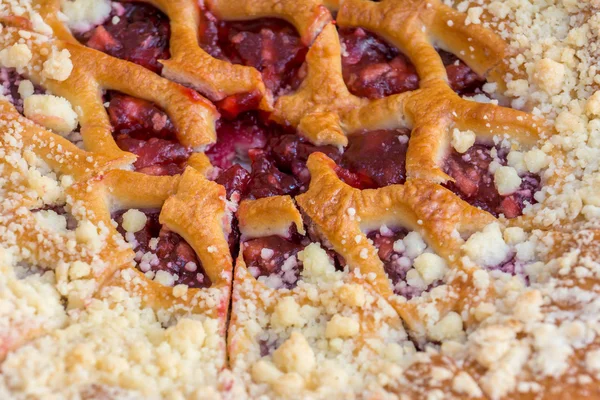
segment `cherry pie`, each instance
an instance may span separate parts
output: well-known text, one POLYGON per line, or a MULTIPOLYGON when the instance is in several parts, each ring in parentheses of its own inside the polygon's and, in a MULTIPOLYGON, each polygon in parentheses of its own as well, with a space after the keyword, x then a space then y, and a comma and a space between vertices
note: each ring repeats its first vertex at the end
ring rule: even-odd
POLYGON ((600 313, 597 296, 600 273, 600 79, 597 69, 600 3, 562 0, 467 1, 443 0, 205 0, 0 0, 0 399, 259 399, 286 398, 451 399, 480 398, 499 399, 600 398, 600 313))

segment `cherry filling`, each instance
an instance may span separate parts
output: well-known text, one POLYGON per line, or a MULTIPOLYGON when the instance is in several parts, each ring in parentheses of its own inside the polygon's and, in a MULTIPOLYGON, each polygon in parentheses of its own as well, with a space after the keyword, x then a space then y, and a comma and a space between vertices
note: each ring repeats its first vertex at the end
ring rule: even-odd
POLYGON ((328 145, 316 146, 312 144, 304 138, 293 134, 288 134, 277 137, 273 137, 269 142, 272 156, 279 167, 291 172, 301 183, 303 189, 307 187, 310 181, 310 175, 306 165, 307 160, 312 153, 317 152, 325 154, 335 161, 339 161, 340 157, 340 151, 334 146, 328 145))
MULTIPOLYGON (((340 28, 339 33, 342 49, 342 67, 343 77, 350 92, 358 96, 375 99, 403 92, 418 89, 419 78, 414 67, 408 58, 376 35, 361 28, 340 28)), ((439 51, 440 55, 445 66, 451 88, 460 94, 470 94, 480 87, 485 81, 474 72, 465 64, 453 55, 443 51, 439 51)))
MULTIPOLYGON (((303 78, 302 66, 308 49, 301 42, 299 35, 291 24, 278 19, 266 18, 249 21, 219 21, 210 11, 205 11, 201 23, 199 38, 200 46, 212 56, 236 64, 240 64, 253 67, 260 71, 266 86, 274 95, 278 96, 297 88, 303 78)), ((246 95, 242 100, 248 102, 252 95, 246 95)), ((243 106, 242 110, 250 109, 243 106)))
POLYGON ((145 273, 151 272, 165 271, 172 275, 174 279, 173 285, 182 284, 187 285, 191 288, 203 288, 210 287, 211 283, 210 279, 206 274, 200 261, 191 246, 179 235, 159 223, 160 210, 153 209, 141 210, 147 216, 147 222, 141 230, 135 233, 127 233, 122 226, 124 210, 113 213, 112 217, 118 224, 118 230, 134 248, 136 252, 135 259, 139 270, 145 273))
POLYGON ((413 268, 414 259, 426 250, 426 246, 422 240, 414 240, 414 232, 412 237, 408 237, 409 233, 406 229, 398 229, 392 230, 384 226, 378 231, 374 231, 367 234, 368 239, 372 241, 374 246, 378 249, 378 255, 384 265, 384 269, 393 286, 394 293, 403 296, 408 299, 420 295, 423 291, 428 291, 434 287, 439 285, 441 281, 435 281, 428 285, 423 283, 422 279, 415 279, 414 276, 418 277, 418 273, 413 268))
POLYGON ((217 143, 206 152, 214 167, 221 169, 216 181, 225 186, 229 197, 236 193, 239 199, 248 198, 254 199, 279 195, 296 195, 305 191, 310 183, 310 175, 305 163, 313 152, 322 152, 338 164, 338 174, 342 180, 354 187, 362 189, 376 188, 405 182, 405 162, 409 136, 408 130, 375 130, 348 136, 349 144, 343 153, 335 146, 315 146, 302 137, 296 135, 294 131, 276 124, 264 122, 257 112, 242 113, 235 120, 220 120, 217 125, 217 143))
POLYGON ((236 119, 231 120, 221 119, 216 123, 217 141, 206 153, 210 159, 213 165, 222 169, 226 169, 237 163, 246 164, 250 163, 249 151, 252 149, 261 149, 266 147, 269 137, 277 134, 277 126, 267 126, 256 112, 240 114, 236 119))
MULTIPOLYGON (((526 203, 534 204, 536 202, 533 196, 540 188, 540 179, 538 175, 528 173, 521 177, 522 181, 520 188, 515 192, 509 195, 500 195, 494 184, 494 177, 489 170, 490 163, 494 160, 492 153, 493 147, 477 143, 463 154, 458 153, 453 148, 446 160, 444 171, 453 178, 455 182, 448 182, 445 186, 457 194, 463 199, 473 205, 491 213, 496 216, 503 213, 506 218, 513 218, 521 215, 526 203)), ((507 150, 497 147, 497 161, 502 165, 506 165, 507 150)))
POLYGON ((170 58, 169 47, 170 27, 168 18, 160 11, 154 7, 141 3, 114 3, 111 15, 104 23, 87 32, 81 33, 76 33, 76 37, 79 41, 87 46, 106 53, 112 56, 139 64, 159 74, 163 66, 157 61, 170 58))
MULTIPOLYGON (((23 113, 23 99, 19 91, 19 87, 21 83, 27 79, 20 74, 13 68, 0 68, 0 94, 6 97, 15 107, 20 113, 23 113)), ((34 85, 34 94, 44 94, 45 90, 38 86, 34 85)))
POLYGON ((244 258, 248 269, 253 276, 258 279, 265 282, 269 287, 276 288, 286 288, 290 289, 296 286, 302 266, 300 261, 296 257, 297 253, 303 250, 310 242, 307 238, 295 233, 288 238, 281 237, 276 235, 254 239, 244 242, 242 246, 244 258))
POLYGON ((267 123, 255 112, 242 113, 235 120, 220 120, 217 125, 217 143, 206 152, 213 165, 219 168, 220 172, 216 181, 225 186, 229 197, 235 193, 241 198, 254 199, 279 195, 295 195, 306 190, 310 179, 306 164, 309 154, 319 150, 339 160, 339 151, 333 146, 315 146, 288 129, 277 124, 267 123))
MULTIPOLYGON (((284 288, 291 289, 296 286, 303 268, 302 263, 296 255, 312 242, 318 241, 315 235, 309 230, 308 236, 303 236, 297 232, 296 227, 292 226, 287 237, 275 235, 257 238, 246 241, 241 246, 245 262, 249 271, 254 277, 263 282, 268 286, 275 289, 284 288)), ((345 265, 345 259, 333 250, 324 248, 337 270, 341 270, 345 265)))
POLYGON ((382 187, 394 184, 401 184, 406 180, 405 164, 410 132, 406 130, 377 130, 348 136, 348 146, 343 154, 339 163, 346 171, 342 171, 340 167, 337 172, 340 178, 350 185, 361 189, 382 187))
POLYGON ((176 137, 176 129, 165 112, 161 110, 150 102, 114 92, 108 92, 107 97, 109 101, 108 112, 113 129, 113 135, 117 144, 122 150, 135 153, 138 157, 134 165, 136 171, 151 175, 172 175, 182 173, 186 162, 192 151, 179 143, 176 137))

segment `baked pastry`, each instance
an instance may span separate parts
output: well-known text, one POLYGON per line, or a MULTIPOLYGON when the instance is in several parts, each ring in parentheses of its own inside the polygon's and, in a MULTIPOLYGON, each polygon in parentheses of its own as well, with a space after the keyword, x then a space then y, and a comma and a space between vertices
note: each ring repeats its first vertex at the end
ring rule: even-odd
POLYGON ((568 1, 341 0, 337 1, 207 0, 146 0, 140 3, 103 0, 3 0, 0 4, 0 370, 0 399, 400 398, 405 399, 488 398, 600 398, 600 368, 598 295, 600 196, 598 165, 600 98, 596 66, 599 3, 568 1))

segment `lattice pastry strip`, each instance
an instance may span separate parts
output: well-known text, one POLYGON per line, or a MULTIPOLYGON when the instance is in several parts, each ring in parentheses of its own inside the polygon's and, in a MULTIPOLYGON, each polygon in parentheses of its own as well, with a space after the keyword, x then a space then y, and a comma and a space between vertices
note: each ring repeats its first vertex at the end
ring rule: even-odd
MULTIPOLYGON (((18 244, 23 250, 23 260, 33 265, 55 269, 57 260, 67 263, 79 260, 86 262, 91 262, 99 257, 98 252, 86 248, 81 243, 77 244, 71 243, 69 238, 49 232, 38 232, 38 223, 32 209, 43 209, 48 206, 60 206, 66 201, 70 207, 75 204, 71 197, 74 182, 83 181, 96 174, 119 165, 123 160, 111 160, 107 157, 83 151, 65 139, 43 129, 20 115, 14 107, 4 99, 0 103, 0 114, 3 118, 4 133, 0 141, 0 148, 3 154, 1 162, 4 187, 10 194, 2 204, 3 227, 9 227, 3 231, 5 245, 18 244), (49 178, 35 169, 42 166, 50 170, 54 177, 49 178), (57 178, 65 177, 62 188, 56 181, 57 178), (15 176, 22 177, 15 180, 15 176)), ((86 212, 79 207, 82 212, 76 215, 80 221, 88 218, 86 212)), ((113 254, 118 259, 119 252, 113 254)))
POLYGON ((324 144, 347 145, 347 140, 341 119, 341 114, 348 111, 365 105, 368 101, 352 95, 348 90, 342 78, 341 63, 341 55, 339 39, 334 24, 328 24, 323 29, 310 48, 306 56, 307 75, 297 91, 292 94, 282 96, 276 101, 271 118, 281 124, 289 124, 297 128, 300 134, 305 136, 315 144, 324 144))
POLYGON ((32 52, 31 67, 24 70, 25 75, 35 83, 43 85, 53 93, 67 99, 78 113, 81 132, 86 149, 114 157, 123 157, 124 153, 117 146, 111 134, 112 128, 102 98, 104 90, 114 90, 150 101, 163 108, 171 118, 177 130, 177 136, 181 144, 198 150, 215 141, 214 122, 217 116, 214 106, 197 93, 158 76, 142 67, 107 55, 101 52, 79 45, 53 40, 43 36, 28 32, 24 33, 14 28, 6 28, 2 35, 2 45, 8 47, 23 41, 22 34, 31 38, 26 41, 32 52), (43 64, 50 57, 62 50, 68 50, 73 67, 67 78, 61 81, 47 77, 44 72, 43 64))
POLYGON ((505 89, 505 75, 508 69, 505 60, 511 55, 511 51, 504 41, 496 34, 478 24, 466 24, 467 16, 437 1, 432 3, 435 10, 428 26, 434 38, 433 43, 439 47, 465 59, 470 67, 481 76, 485 76, 499 85, 501 89, 505 89), (471 52, 471 48, 477 49, 471 52))
POLYGON ((297 232, 303 235, 306 233, 304 227, 302 217, 298 211, 293 200, 290 196, 275 196, 252 200, 246 200, 241 203, 237 214, 241 231, 245 239, 249 239, 271 235, 288 236, 290 225, 293 224, 296 228, 297 232))
POLYGON ((310 46, 316 37, 326 24, 331 21, 331 15, 325 6, 318 0, 313 0, 302 2, 297 2, 289 0, 280 1, 272 0, 262 0, 258 1, 246 0, 234 3, 223 0, 208 0, 207 3, 211 11, 215 13, 218 18, 225 20, 245 20, 258 18, 271 17, 281 18, 289 22, 295 26, 300 36, 302 41, 306 46, 310 46))
MULTIPOLYGON (((231 95, 258 91, 261 95, 265 95, 265 89, 260 73, 254 69, 246 66, 236 65, 214 58, 198 46, 198 33, 200 21, 200 10, 197 2, 186 0, 169 1, 165 0, 152 0, 147 2, 157 7, 170 18, 171 33, 170 46, 171 58, 167 60, 162 60, 164 76, 192 87, 214 100, 220 100, 231 95)), ((268 108, 268 103, 263 103, 263 106, 268 108)))
MULTIPOLYGON (((448 295, 440 298, 432 295, 428 300, 439 308, 439 314, 443 315, 459 306, 465 306, 461 302, 469 299, 468 293, 472 291, 472 269, 463 267, 460 262, 462 238, 483 228, 494 220, 492 216, 458 199, 450 191, 423 180, 410 180, 404 185, 393 185, 379 189, 357 190, 342 182, 337 176, 334 163, 323 154, 315 153, 308 159, 308 167, 311 173, 311 183, 308 191, 295 199, 318 233, 335 251, 342 255, 351 269, 357 268, 362 275, 367 277, 381 295, 392 301, 405 323, 420 337, 429 321, 423 321, 422 312, 426 307, 418 301, 395 300, 386 274, 376 248, 369 243, 364 231, 377 229, 381 226, 401 226, 419 232, 434 251, 456 269, 448 284, 448 295)), ((430 297, 426 293, 423 298, 430 297)))
MULTIPOLYGON (((155 0, 149 2, 155 5, 169 16, 171 23, 171 38, 170 47, 172 59, 161 61, 164 66, 163 73, 166 77, 193 87, 213 100, 221 100, 230 95, 258 92, 263 97, 261 108, 271 110, 272 94, 267 92, 260 73, 253 68, 229 63, 212 57, 198 46, 197 32, 199 28, 200 12, 197 2, 186 0, 171 1, 155 0)), ((210 2, 209 8, 224 20, 233 19, 243 19, 272 16, 285 18, 295 25, 301 35, 302 40, 306 45, 310 44, 323 25, 331 19, 329 12, 316 1, 305 3, 288 2, 284 3, 270 1, 240 3, 210 2)))
POLYGON ((173 293, 173 288, 149 280, 136 270, 118 272, 122 268, 130 266, 133 259, 132 250, 122 250, 127 252, 127 262, 112 261, 107 269, 97 278, 101 285, 108 286, 120 285, 131 290, 139 291, 144 302, 155 309, 167 309, 171 308, 186 310, 186 306, 195 312, 218 313, 220 317, 224 317, 227 310, 228 293, 231 280, 232 264, 226 238, 229 229, 224 190, 221 186, 209 181, 193 168, 188 168, 183 175, 171 177, 164 176, 156 177, 139 173, 115 170, 80 186, 78 192, 72 196, 78 201, 84 202, 88 209, 96 210, 92 223, 101 224, 111 227, 111 236, 121 237, 111 226, 111 211, 128 208, 156 208, 163 207, 158 221, 183 237, 195 251, 212 283, 211 288, 203 290, 218 298, 218 304, 199 302, 197 297, 202 297, 202 289, 189 289, 186 297, 176 297, 173 293), (200 225, 195 221, 204 221, 200 225))
MULTIPOLYGON (((19 159, 27 154, 34 154, 53 170, 62 175, 68 175, 77 180, 87 177, 104 170, 120 166, 129 161, 127 156, 112 160, 104 155, 86 152, 77 147, 67 140, 44 129, 24 117, 6 100, 0 100, 0 115, 5 133, 0 142, 4 155, 0 162, 4 166, 3 175, 10 176, 10 172, 19 172, 19 159)), ((16 180, 7 180, 4 186, 5 190, 13 195, 22 193, 22 189, 30 190, 29 186, 23 186, 23 182, 16 180)), ((31 207, 40 206, 38 199, 26 196, 15 203, 14 207, 27 206, 31 207)), ((3 208, 8 211, 6 202, 3 208)))
MULTIPOLYGON (((413 129, 407 156, 407 177, 419 177, 441 182, 451 179, 439 167, 449 142, 448 136, 450 128, 471 129, 488 142, 493 135, 511 136, 527 145, 533 144, 543 130, 542 121, 526 113, 489 104, 482 104, 460 98, 447 84, 447 77, 439 56, 420 27, 413 35, 421 38, 416 41, 422 45, 403 46, 400 32, 390 36, 389 41, 403 50, 415 65, 421 78, 421 88, 412 92, 407 92, 372 101, 356 97, 348 91, 341 74, 341 53, 339 39, 334 26, 330 24, 323 29, 306 56, 307 75, 297 92, 280 97, 275 104, 272 119, 279 123, 291 125, 315 144, 347 145, 346 134, 366 130, 404 128, 408 127, 413 129), (421 48, 431 50, 424 53, 421 48)), ((353 14, 345 16, 347 6, 342 6, 338 18, 338 25, 363 26, 369 27, 369 22, 361 20, 353 14)), ((399 13, 394 23, 399 24, 398 18, 409 14, 399 13)), ((464 59, 469 66, 472 60, 464 59)), ((374 32, 380 32, 373 26, 374 32)))
MULTIPOLYGON (((416 67, 421 80, 421 85, 426 87, 432 82, 438 80, 446 80, 446 70, 431 43, 455 54, 465 61, 475 72, 482 76, 487 76, 502 64, 508 52, 508 46, 500 37, 493 32, 479 25, 465 23, 466 15, 458 12, 436 0, 385 0, 377 3, 361 0, 342 0, 336 18, 340 26, 363 27, 377 33, 408 56, 416 67)), ((502 80, 501 76, 492 74, 491 78, 502 80)))

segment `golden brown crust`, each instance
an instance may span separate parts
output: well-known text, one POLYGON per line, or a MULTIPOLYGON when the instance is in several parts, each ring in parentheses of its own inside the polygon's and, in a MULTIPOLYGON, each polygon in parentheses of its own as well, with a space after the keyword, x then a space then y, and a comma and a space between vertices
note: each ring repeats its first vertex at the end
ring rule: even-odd
MULTIPOLYGON (((0 119, 9 126, 13 124, 19 128, 19 133, 22 137, 23 143, 43 159, 55 170, 63 174, 71 175, 76 178, 84 178, 107 169, 117 168, 129 164, 133 158, 130 154, 122 152, 120 158, 112 159, 100 153, 91 153, 82 150, 67 140, 42 128, 38 125, 25 118, 6 100, 0 100, 0 119)), ((10 146, 10 142, 5 142, 1 145, 10 146)))
POLYGON ((435 6, 436 10, 429 26, 432 33, 436 39, 436 45, 445 50, 457 55, 466 62, 479 75, 488 77, 494 82, 500 82, 504 80, 504 76, 496 75, 499 66, 503 65, 509 52, 507 44, 494 32, 479 25, 465 23, 467 16, 463 13, 458 12, 440 2, 435 6), (467 52, 471 46, 477 50, 467 52))
POLYGON ((183 237, 194 249, 212 282, 218 287, 231 282, 232 261, 229 251, 227 238, 230 228, 224 225, 229 222, 226 217, 225 189, 220 185, 208 180, 193 168, 188 168, 181 177, 177 192, 165 201, 159 219, 160 223, 165 225, 183 237))
MULTIPOLYGON (((124 152, 118 148, 112 136, 112 128, 102 99, 103 91, 114 90, 153 102, 166 111, 177 129, 177 137, 182 144, 199 150, 216 140, 214 122, 218 115, 214 107, 204 98, 192 91, 158 76, 144 68, 128 62, 116 59, 98 51, 75 44, 45 40, 39 44, 36 40, 32 44, 33 58, 31 62, 34 67, 25 71, 25 75, 35 83, 44 85, 54 93, 67 99, 78 111, 84 145, 87 149, 115 158, 124 156, 124 152), (44 57, 40 54, 51 54, 52 46, 69 51, 73 65, 73 69, 68 78, 63 81, 44 79, 40 72, 44 57)), ((20 35, 16 29, 8 28, 3 31, 2 41, 4 46, 9 46, 19 41, 20 35)))
POLYGON ((294 25, 300 35, 302 41, 305 45, 309 46, 326 24, 332 20, 331 15, 326 8, 317 0, 311 0, 302 2, 298 2, 291 0, 244 0, 234 3, 224 0, 207 0, 207 6, 219 19, 226 20, 244 20, 268 17, 275 17, 284 19, 294 25))
POLYGON ((410 128, 412 132, 406 163, 408 177, 428 179, 440 183, 451 179, 440 168, 448 147, 451 128, 473 130, 484 140, 490 140, 493 135, 506 134, 526 145, 532 145, 544 130, 543 122, 526 113, 490 104, 482 104, 463 99, 450 89, 441 59, 431 43, 441 38, 458 37, 448 49, 460 55, 467 51, 474 57, 459 56, 473 69, 484 76, 502 61, 506 45, 497 35, 480 27, 470 25, 457 33, 450 26, 443 27, 442 18, 455 14, 437 2, 423 1, 386 1, 378 3, 359 1, 344 1, 339 10, 336 22, 341 27, 353 27, 360 26, 378 33, 409 57, 419 73, 421 89, 370 101, 351 95, 342 79, 340 45, 333 25, 325 26, 306 56, 307 76, 297 92, 281 97, 276 101, 272 118, 277 122, 297 127, 300 134, 317 144, 347 145, 346 134, 364 130, 410 128), (470 43, 466 38, 470 35, 480 38, 481 42, 470 43))
POLYGON ((302 218, 293 201, 290 196, 275 196, 254 200, 246 200, 241 203, 237 215, 241 233, 244 240, 271 235, 288 236, 291 225, 295 225, 298 233, 305 234, 302 218))
MULTIPOLYGON (((384 298, 388 299, 416 335, 421 337, 425 332, 419 309, 423 308, 423 304, 407 302, 394 295, 376 248, 368 241, 365 232, 376 230, 381 226, 400 226, 420 233, 429 245, 454 268, 469 277, 473 270, 464 268, 459 261, 462 254, 462 237, 481 229, 494 220, 492 216, 458 199, 454 194, 438 185, 419 179, 410 180, 404 185, 392 185, 379 189, 357 190, 342 182, 337 176, 334 163, 320 152, 309 157, 308 166, 312 176, 309 190, 296 198, 297 203, 324 240, 345 259, 351 270, 357 269, 376 289, 384 298)), ((473 289, 471 279, 460 278, 455 285, 449 284, 449 289, 457 295, 449 295, 442 301, 432 300, 442 315, 457 308, 467 307, 456 300, 472 298, 467 293, 473 289)))
MULTIPOLYGON (((162 60, 164 76, 175 81, 192 87, 207 96, 212 100, 220 100, 230 95, 248 93, 256 91, 266 97, 266 90, 260 73, 253 68, 233 64, 214 58, 199 47, 197 37, 200 20, 200 10, 197 2, 189 0, 148 0, 147 2, 154 5, 163 11, 170 18, 171 33, 170 46, 171 58, 167 60, 162 60)), ((263 101, 261 106, 265 109, 269 109, 269 101, 268 96, 263 101)))
POLYGON ((208 313, 214 318, 225 318, 233 269, 226 238, 228 233, 224 226, 226 215, 223 187, 209 181, 193 168, 188 168, 181 177, 151 176, 133 172, 115 170, 93 180, 74 185, 69 191, 75 203, 86 203, 87 217, 95 226, 107 226, 110 230, 102 253, 111 260, 110 266, 100 271, 96 279, 100 287, 121 286, 140 295, 146 304, 156 310, 174 308, 179 313, 208 313), (183 237, 194 249, 212 283, 210 289, 189 289, 184 297, 174 295, 172 287, 168 287, 150 279, 132 267, 133 251, 115 240, 119 235, 111 223, 111 211, 126 208, 162 208, 159 221, 183 237), (217 307, 214 302, 200 301, 203 297, 214 297, 218 303, 217 307))
POLYGON ((296 127, 301 126, 299 133, 315 143, 323 144, 346 145, 347 140, 341 126, 342 122, 337 122, 334 117, 334 125, 330 123, 333 114, 339 114, 343 111, 352 109, 363 105, 366 101, 350 94, 343 80, 341 73, 341 54, 339 40, 334 24, 327 24, 317 38, 306 55, 307 74, 298 90, 293 94, 282 96, 276 101, 271 118, 279 123, 286 124, 296 127), (302 124, 303 118, 310 118, 309 123, 302 124), (333 103, 331 99, 337 99, 333 103))

